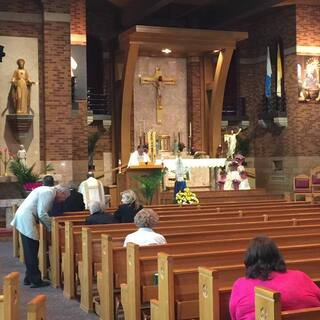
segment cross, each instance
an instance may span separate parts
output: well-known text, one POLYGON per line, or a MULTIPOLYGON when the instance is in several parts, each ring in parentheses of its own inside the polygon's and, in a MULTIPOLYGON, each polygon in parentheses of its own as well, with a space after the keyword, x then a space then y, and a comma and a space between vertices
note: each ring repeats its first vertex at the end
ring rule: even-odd
POLYGON ((162 75, 162 73, 159 67, 156 67, 154 75, 151 77, 141 77, 140 75, 140 83, 143 84, 150 84, 154 86, 156 90, 156 120, 158 124, 162 124, 162 113, 163 109, 162 102, 162 89, 163 85, 175 85, 176 83, 176 79, 172 78, 168 78, 164 79, 162 75))
POLYGON ((2 59, 6 54, 3 52, 4 46, 0 45, 0 62, 2 62, 2 59))

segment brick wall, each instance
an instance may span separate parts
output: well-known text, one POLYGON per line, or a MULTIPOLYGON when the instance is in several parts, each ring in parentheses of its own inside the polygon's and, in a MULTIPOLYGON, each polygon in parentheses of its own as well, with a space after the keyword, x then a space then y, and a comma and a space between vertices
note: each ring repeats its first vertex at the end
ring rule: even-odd
MULTIPOLYGON (((61 160, 72 160, 72 132, 71 109, 71 91, 70 68, 70 23, 66 22, 60 22, 44 21, 43 25, 44 43, 44 75, 43 80, 44 84, 45 128, 45 157, 46 161, 61 160)), ((44 11, 58 13, 70 14, 69 2, 62 0, 48 1, 43 1, 44 11)))
MULTIPOLYGON (((285 89, 287 97, 287 106, 289 127, 281 131, 277 130, 271 132, 259 127, 258 122, 259 115, 263 110, 264 81, 266 65, 266 47, 270 46, 273 69, 273 81, 275 81, 276 46, 280 37, 282 40, 284 49, 292 48, 296 42, 296 16, 295 7, 291 6, 285 8, 275 9, 270 13, 260 18, 249 27, 249 39, 239 45, 238 52, 241 59, 252 59, 245 63, 241 63, 239 67, 240 96, 246 98, 246 103, 247 113, 250 119, 250 128, 248 134, 251 141, 251 155, 258 157, 298 155, 305 152, 298 147, 297 143, 303 136, 303 132, 299 130, 303 113, 298 104, 297 99, 296 61, 295 54, 284 56, 284 71, 285 89)), ((273 93, 275 90, 275 82, 273 82, 273 93)))
POLYGON ((297 45, 316 46, 320 46, 319 26, 320 26, 319 18, 320 14, 320 5, 318 6, 298 5, 296 10, 297 30, 297 45))
POLYGON ((70 28, 71 34, 87 35, 86 34, 86 1, 84 0, 70 0, 70 4, 71 24, 70 28))
POLYGON ((98 140, 95 154, 94 159, 95 160, 102 160, 103 158, 103 153, 106 152, 111 152, 111 132, 110 128, 106 129, 105 129, 100 126, 88 126, 88 135, 92 134, 98 131, 99 132, 101 133, 100 139, 98 140))
MULTIPOLYGON (((199 57, 195 57, 193 58, 189 58, 187 64, 187 101, 189 117, 188 118, 188 131, 189 129, 189 123, 191 120, 192 126, 192 146, 197 150, 202 150, 203 148, 202 126, 203 126, 201 114, 202 114, 201 103, 201 65, 199 57)), ((186 143, 188 142, 186 138, 186 143)))

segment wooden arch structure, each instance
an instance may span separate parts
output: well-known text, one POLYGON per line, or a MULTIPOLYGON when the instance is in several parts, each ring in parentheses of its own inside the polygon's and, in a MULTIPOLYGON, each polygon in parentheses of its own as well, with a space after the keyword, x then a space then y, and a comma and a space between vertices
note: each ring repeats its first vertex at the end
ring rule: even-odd
POLYGON ((126 58, 123 75, 122 106, 121 110, 120 137, 121 144, 120 156, 123 164, 126 164, 129 158, 131 149, 131 124, 133 105, 133 94, 134 78, 136 63, 139 55, 164 55, 160 52, 164 48, 170 48, 175 56, 184 57, 202 56, 218 50, 219 54, 215 70, 212 74, 212 94, 209 103, 207 125, 208 123, 208 148, 210 156, 214 156, 217 148, 221 140, 221 129, 222 111, 225 86, 231 59, 237 42, 246 39, 249 35, 245 32, 220 31, 163 27, 143 26, 138 25, 121 34, 119 39, 121 48, 125 53, 126 58))

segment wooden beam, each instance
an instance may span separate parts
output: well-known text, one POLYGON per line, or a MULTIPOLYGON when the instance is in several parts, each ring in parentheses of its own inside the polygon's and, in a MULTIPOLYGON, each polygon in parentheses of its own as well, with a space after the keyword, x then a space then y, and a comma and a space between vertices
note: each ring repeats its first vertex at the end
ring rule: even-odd
POLYGON ((229 48, 220 52, 219 55, 215 72, 213 83, 213 89, 212 96, 210 104, 209 115, 208 122, 209 120, 209 155, 214 158, 218 146, 221 142, 221 125, 223 104, 225 88, 228 72, 230 64, 234 49, 229 48))
POLYGON ((129 44, 125 69, 123 84, 122 108, 121 121, 121 159, 123 164, 127 163, 129 159, 131 148, 131 137, 130 139, 131 131, 131 118, 132 114, 133 94, 134 77, 135 69, 139 51, 139 44, 129 44))

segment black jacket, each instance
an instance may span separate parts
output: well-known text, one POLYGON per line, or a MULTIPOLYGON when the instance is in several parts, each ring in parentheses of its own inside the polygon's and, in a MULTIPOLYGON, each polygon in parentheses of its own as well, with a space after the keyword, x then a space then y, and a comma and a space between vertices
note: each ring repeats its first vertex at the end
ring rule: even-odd
POLYGON ((81 211, 85 210, 85 206, 83 200, 83 195, 76 190, 71 188, 70 195, 65 201, 63 204, 63 212, 70 212, 81 211))
POLYGON ((90 215, 90 216, 86 218, 86 224, 90 225, 95 224, 109 224, 116 223, 116 222, 112 214, 103 212, 97 212, 90 215))
POLYGON ((129 204, 123 204, 119 206, 119 208, 115 211, 114 215, 114 219, 115 218, 117 222, 124 223, 130 223, 134 221, 134 218, 137 212, 141 210, 143 208, 141 205, 137 208, 136 209, 135 204, 127 205, 129 204))

